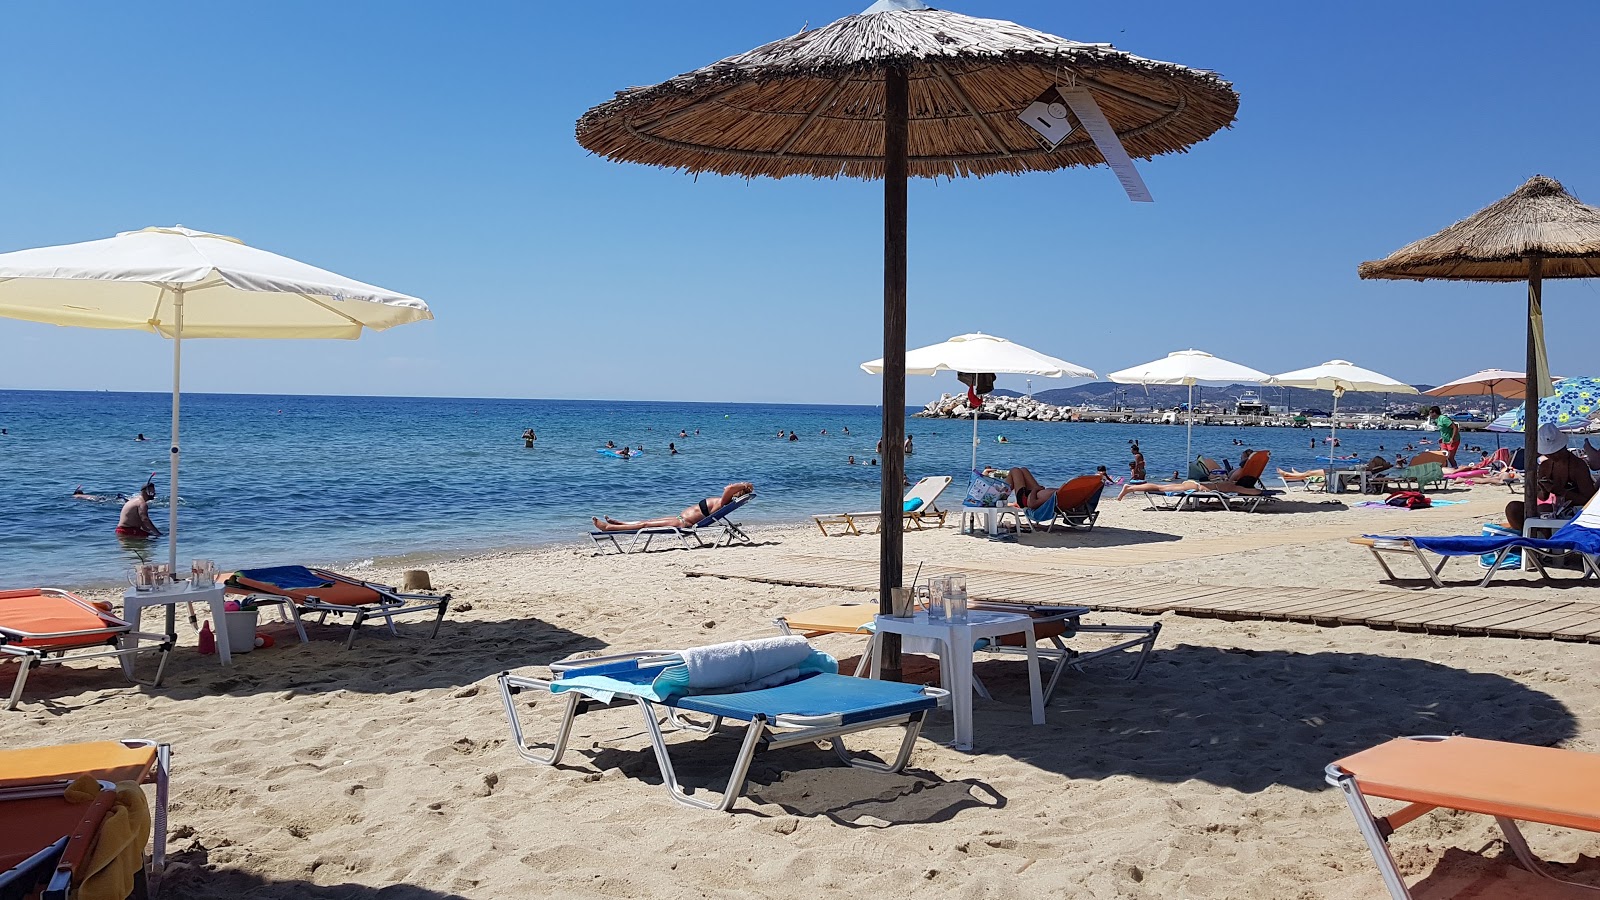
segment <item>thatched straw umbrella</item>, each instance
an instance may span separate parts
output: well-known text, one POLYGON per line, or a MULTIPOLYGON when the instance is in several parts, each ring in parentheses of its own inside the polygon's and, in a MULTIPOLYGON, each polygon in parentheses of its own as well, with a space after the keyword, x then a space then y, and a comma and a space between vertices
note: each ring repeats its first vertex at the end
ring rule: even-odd
POLYGON ((1538 397, 1551 394, 1551 379, 1545 354, 1542 321, 1542 279, 1600 277, 1600 209, 1580 203, 1555 180, 1538 174, 1508 196, 1444 230, 1400 248, 1382 260, 1362 263, 1357 269, 1362 279, 1448 280, 1528 283, 1528 314, 1526 338, 1526 399, 1525 454, 1530 477, 1525 479, 1524 500, 1529 516, 1535 510, 1536 480, 1532 475, 1537 456, 1538 397))
MULTIPOLYGON (((649 87, 629 89, 586 113, 577 124, 578 142, 603 157, 699 173, 780 178, 792 175, 885 179, 883 442, 880 604, 887 613, 891 590, 901 585, 906 281, 906 204, 908 175, 929 178, 1023 173, 1106 162, 1091 135, 1111 136, 1060 102, 1050 112, 1074 129, 1052 147, 1017 117, 1051 88, 1086 89, 1129 156, 1143 158, 1184 150, 1233 122, 1239 98, 1230 85, 1214 74, 1138 57, 1105 45, 1070 41, 1004 21, 975 18, 929 8, 917 0, 880 0, 861 14, 791 36, 649 87)), ((883 664, 894 678, 899 666, 897 642, 887 642, 883 664)))

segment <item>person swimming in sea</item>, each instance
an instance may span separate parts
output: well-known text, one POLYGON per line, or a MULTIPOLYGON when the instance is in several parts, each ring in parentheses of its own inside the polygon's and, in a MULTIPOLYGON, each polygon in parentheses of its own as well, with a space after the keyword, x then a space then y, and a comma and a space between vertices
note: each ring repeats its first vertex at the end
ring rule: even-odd
POLYGON ((605 446, 606 449, 616 449, 616 446, 613 440, 607 440, 605 446))
POLYGON ((678 455, 679 452, 675 445, 675 442, 669 442, 669 455, 678 455))
POLYGON ((84 491, 82 485, 78 485, 74 490, 72 494, 72 499, 93 502, 107 502, 112 500, 123 501, 128 499, 126 495, 120 493, 113 495, 108 495, 94 494, 84 491))
POLYGON ((143 433, 138 433, 135 439, 136 442, 144 442, 148 440, 143 433))
POLYGON ((1010 443, 1009 439, 1003 435, 997 437, 997 443, 1010 443))

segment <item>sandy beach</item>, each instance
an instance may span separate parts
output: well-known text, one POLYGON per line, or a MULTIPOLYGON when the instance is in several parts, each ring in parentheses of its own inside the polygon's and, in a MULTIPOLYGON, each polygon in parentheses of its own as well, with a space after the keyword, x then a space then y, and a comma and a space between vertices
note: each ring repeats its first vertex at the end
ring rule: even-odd
MULTIPOLYGON (((935 714, 904 776, 844 769, 825 751, 802 747, 758 756, 747 797, 729 815, 685 809, 667 798, 636 712, 622 709, 580 718, 568 759, 556 770, 524 763, 513 752, 493 676, 588 652, 682 646, 773 634, 773 617, 842 599, 840 592, 684 574, 722 558, 756 562, 801 554, 874 559, 875 536, 826 538, 809 525, 752 528, 758 546, 596 557, 586 543, 458 559, 430 567, 435 586, 456 598, 437 640, 413 623, 397 639, 372 629, 347 652, 327 627, 302 647, 280 629, 278 646, 239 657, 231 670, 200 654, 185 623, 163 688, 129 688, 108 665, 39 670, 19 711, 4 714, 8 746, 28 746, 126 735, 174 744, 173 853, 164 888, 174 897, 805 897, 917 892, 956 896, 1379 898, 1384 890, 1339 794, 1322 783, 1327 762, 1397 735, 1450 733, 1600 751, 1600 646, 1164 615, 1157 652, 1137 681, 1116 680, 1114 668, 1066 677, 1041 727, 1030 726, 1024 666, 1000 659, 978 663, 996 699, 976 701, 976 750, 949 749, 950 715, 935 714)), ((1510 494, 1486 487, 1445 494, 1465 504, 1413 512, 1349 508, 1301 494, 1272 513, 1161 513, 1110 501, 1095 532, 990 542, 945 529, 907 534, 906 558, 1061 573, 1061 601, 1093 601, 1074 585, 1087 576, 1200 584, 1379 589, 1379 569, 1367 554, 1341 537, 1366 532, 1459 533, 1494 515, 1510 494), (1075 552, 1132 546, 1210 548, 1185 560, 1076 563, 1075 552)), ((1472 889, 1471 896, 1519 896, 1535 879, 1515 867, 1489 818, 1439 812, 1403 830, 1392 844, 1404 870, 1433 889, 1472 889)), ((1599 884, 1600 837, 1530 826, 1535 850, 1599 884)), ((678 738, 686 782, 714 786, 733 749, 731 741, 678 738)), ((1513 574, 1489 590, 1497 597, 1562 594, 1513 574)), ((816 642, 842 659, 858 655, 861 641, 836 636, 816 642)), ((548 734, 555 706, 545 701, 528 714, 535 734, 548 734)), ((1451 590, 1467 591, 1477 567, 1457 560, 1451 590)), ((853 742, 882 753, 896 740, 885 730, 853 742)), ((1137 616, 1107 613, 1089 621, 1135 621, 1137 616)))

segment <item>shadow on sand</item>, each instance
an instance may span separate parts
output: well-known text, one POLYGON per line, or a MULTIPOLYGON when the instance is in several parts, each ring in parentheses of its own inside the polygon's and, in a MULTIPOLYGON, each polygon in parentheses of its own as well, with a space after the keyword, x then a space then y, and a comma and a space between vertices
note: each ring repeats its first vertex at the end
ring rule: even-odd
MULTIPOLYGON (((542 665, 578 652, 605 648, 605 642, 534 617, 494 621, 454 620, 447 614, 436 638, 429 638, 432 618, 397 625, 398 635, 391 635, 381 623, 365 625, 351 650, 342 649, 348 628, 305 622, 310 643, 300 644, 291 625, 264 621, 258 632, 273 634, 276 646, 235 656, 232 667, 221 667, 216 656, 198 654, 194 634, 183 624, 160 687, 126 682, 115 664, 40 667, 30 674, 23 703, 56 715, 116 699, 122 692, 136 690, 179 701, 222 694, 245 695, 294 691, 298 694, 339 691, 358 693, 399 693, 471 685, 497 670, 542 665)), ((154 677, 155 654, 143 654, 135 671, 140 680, 154 677)), ((9 689, 12 667, 0 667, 0 683, 9 689)))
MULTIPOLYGON (((1065 676, 1047 710, 1048 726, 1029 725, 1025 667, 1011 659, 980 662, 976 670, 998 700, 974 704, 978 752, 1003 753, 1068 777, 1094 779, 1122 775, 1167 782, 1198 780, 1248 793, 1278 784, 1312 792, 1324 789, 1323 768, 1332 761, 1397 736, 1464 733, 1475 737, 1549 746, 1576 735, 1576 718, 1560 701, 1505 677, 1416 660, 1359 653, 1306 653, 1160 644, 1138 681, 1118 681, 1095 674, 1065 676)), ((949 717, 936 715, 924 733, 935 740, 949 739, 949 717)))
POLYGON ((193 900, 237 900, 241 898, 292 898, 308 900, 464 900, 465 895, 438 891, 406 884, 393 884, 380 887, 351 883, 323 885, 297 880, 274 880, 257 874, 230 868, 207 869, 207 851, 203 848, 177 853, 170 859, 166 873, 159 882, 159 896, 189 898, 193 900))

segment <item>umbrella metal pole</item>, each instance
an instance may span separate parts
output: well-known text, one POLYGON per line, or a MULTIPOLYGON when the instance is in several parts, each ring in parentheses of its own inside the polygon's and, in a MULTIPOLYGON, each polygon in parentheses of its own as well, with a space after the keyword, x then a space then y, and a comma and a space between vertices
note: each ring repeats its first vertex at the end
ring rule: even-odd
POLYGON ((1528 259, 1529 269, 1528 296, 1528 322, 1526 332, 1526 358, 1524 435, 1525 439, 1524 514, 1527 519, 1537 517, 1537 432, 1539 421, 1540 379, 1546 376, 1538 371, 1535 323, 1542 318, 1542 257, 1531 255, 1528 259))
MULTIPOLYGON (((174 294, 173 369, 173 391, 171 409, 169 496, 168 536, 169 548, 169 567, 175 576, 178 571, 177 560, 178 550, 177 539, 180 444, 179 439, 181 385, 181 350, 184 304, 184 288, 178 287, 172 289, 174 294)), ((166 604, 166 635, 175 636, 176 604, 166 604)))
POLYGON ((1188 467, 1192 465, 1195 458, 1192 452, 1192 429, 1194 417, 1193 384, 1188 386, 1188 410, 1186 440, 1186 455, 1184 472, 1187 473, 1188 467))
MULTIPOLYGON (((880 515, 880 613, 892 613, 892 591, 903 584, 903 512, 906 330, 907 326, 907 223, 909 99, 909 78, 906 70, 891 65, 885 69, 884 216, 884 364, 882 390, 882 430, 885 444, 881 470, 880 515)), ((899 634, 880 634, 878 648, 881 677, 897 682, 901 677, 901 643, 899 634)))
POLYGON ((972 470, 976 471, 976 459, 979 439, 978 434, 978 413, 975 408, 972 412, 972 421, 973 425, 971 465, 972 470))

